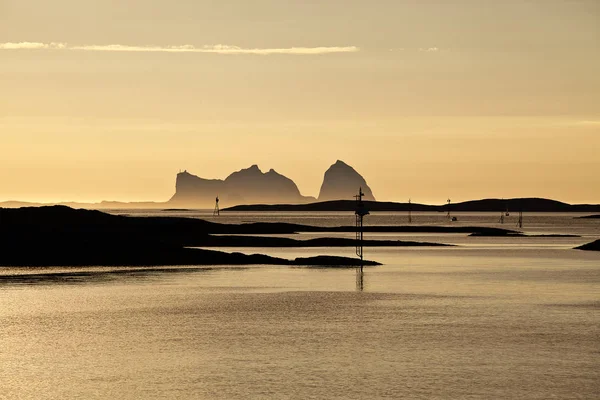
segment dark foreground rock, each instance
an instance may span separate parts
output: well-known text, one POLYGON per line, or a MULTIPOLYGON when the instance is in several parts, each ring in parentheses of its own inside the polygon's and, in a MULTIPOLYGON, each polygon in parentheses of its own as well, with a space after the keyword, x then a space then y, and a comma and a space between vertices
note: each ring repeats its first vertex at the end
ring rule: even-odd
MULTIPOLYGON (((249 255, 208 250, 186 248, 191 245, 205 245, 213 233, 236 231, 237 227, 184 218, 154 217, 150 218, 115 216, 96 211, 76 210, 62 206, 15 209, 0 209, 0 266, 150 266, 173 265, 244 265, 255 264, 288 265, 325 265, 354 264, 355 258, 308 258, 301 261, 289 260, 258 254, 249 255)), ((265 230, 283 228, 277 226, 272 228, 267 225, 265 230)), ((258 228, 253 226, 250 231, 258 228)))
POLYGON ((581 246, 574 248, 580 250, 596 251, 600 251, 600 239, 598 239, 593 242, 585 244, 581 246))
POLYGON ((134 266, 138 267, 169 266, 234 265, 279 265, 302 266, 306 265, 315 266, 334 266, 381 265, 375 261, 362 261, 356 258, 325 256, 319 256, 290 260, 259 254, 228 253, 219 251, 196 249, 166 249, 156 248, 151 250, 131 248, 122 248, 107 246, 101 249, 97 247, 79 248, 66 247, 56 242, 53 249, 44 248, 43 251, 3 253, 0 257, 0 266, 21 267, 75 267, 98 266, 134 266))
POLYGON ((596 214, 598 215, 590 215, 578 217, 575 218, 577 219, 600 219, 600 214, 596 214))

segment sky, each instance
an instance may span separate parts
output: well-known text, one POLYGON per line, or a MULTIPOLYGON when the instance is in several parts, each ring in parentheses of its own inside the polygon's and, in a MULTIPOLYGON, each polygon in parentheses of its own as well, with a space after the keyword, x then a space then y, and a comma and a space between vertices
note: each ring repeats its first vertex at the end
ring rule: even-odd
POLYGON ((158 0, 0 0, 0 201, 166 201, 174 194, 176 173, 184 169, 203 178, 224 178, 232 172, 256 164, 265 172, 272 168, 295 181, 303 195, 317 196, 326 169, 340 158, 364 176, 377 199, 438 204, 479 198, 546 197, 573 203, 600 203, 600 3, 596 0, 414 1, 400 0, 256 0, 252 1, 158 0))

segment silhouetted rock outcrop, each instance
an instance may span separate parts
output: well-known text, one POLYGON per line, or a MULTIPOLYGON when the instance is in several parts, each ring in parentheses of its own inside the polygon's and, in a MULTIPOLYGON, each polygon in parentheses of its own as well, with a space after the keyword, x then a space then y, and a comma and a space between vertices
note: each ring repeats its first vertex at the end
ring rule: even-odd
POLYGON ((185 204, 192 203, 205 205, 214 204, 216 196, 224 194, 224 184, 223 180, 213 179, 204 179, 184 171, 178 174, 176 180, 176 194, 171 198, 170 202, 185 204))
POLYGON ((357 194, 360 187, 365 194, 364 200, 371 201, 376 201, 371 190, 362 176, 353 168, 342 161, 338 160, 325 172, 323 181, 318 198, 319 201, 324 201, 346 199, 350 199, 357 194))
POLYGON ((600 215, 587 215, 589 216, 585 216, 577 217, 577 219, 600 219, 600 215))
POLYGON ((581 246, 574 248, 579 250, 596 251, 600 251, 600 239, 598 240, 593 241, 595 242, 588 243, 581 246))
POLYGON ((193 207, 210 207, 214 205, 216 196, 219 196, 222 205, 263 203, 267 204, 282 203, 304 203, 315 200, 313 197, 306 197, 301 195, 297 186, 292 180, 278 173, 272 169, 264 174, 256 164, 250 167, 233 173, 224 180, 200 178, 185 171, 177 175, 176 192, 168 203, 193 207))
MULTIPOLYGON (((264 174, 256 164, 250 167, 233 173, 224 180, 200 178, 185 171, 177 175, 176 192, 169 202, 178 206, 203 207, 211 207, 215 203, 215 199, 218 195, 222 205, 227 206, 239 204, 303 204, 317 200, 312 197, 302 196, 296 184, 290 179, 271 169, 264 174)), ((365 195, 364 199, 368 201, 375 201, 374 197, 364 178, 350 166, 339 160, 325 172, 319 196, 320 201, 326 200, 351 199, 361 186, 365 195)))
MULTIPOLYGON (((284 224, 247 224, 239 225, 217 224, 190 218, 154 217, 130 217, 111 215, 97 211, 77 210, 62 206, 36 208, 6 209, 0 208, 0 266, 141 266, 200 265, 222 264, 227 265, 265 264, 288 265, 355 265, 361 261, 354 258, 320 256, 290 260, 259 254, 228 253, 211 250, 188 248, 194 246, 202 246, 210 241, 210 233, 227 232, 272 232, 291 231, 295 226, 284 224)), ((379 265, 374 262, 365 262, 364 265, 379 265)))
POLYGON ((300 194, 299 189, 293 181, 271 169, 267 173, 263 173, 256 164, 250 167, 233 173, 226 178, 224 182, 227 195, 235 202, 240 203, 305 203, 308 199, 300 194))

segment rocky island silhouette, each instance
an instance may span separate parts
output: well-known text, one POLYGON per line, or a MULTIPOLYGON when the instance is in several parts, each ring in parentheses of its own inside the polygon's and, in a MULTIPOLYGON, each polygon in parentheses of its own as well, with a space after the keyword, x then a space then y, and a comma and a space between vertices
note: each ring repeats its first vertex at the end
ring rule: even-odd
POLYGON ((352 167, 340 160, 338 160, 325 172, 318 199, 319 202, 343 199, 352 199, 356 192, 357 188, 361 188, 364 193, 363 200, 368 201, 375 201, 373 194, 365 179, 352 167))
MULTIPOLYGON (((168 203, 173 207, 201 207, 208 208, 213 205, 215 196, 218 195, 223 204, 231 206, 241 204, 304 204, 317 202, 316 198, 302 195, 293 180, 271 169, 264 174, 256 164, 233 173, 223 180, 202 178, 185 171, 177 174, 176 185, 176 192, 168 203)), ((358 187, 362 187, 365 194, 365 200, 375 201, 371 190, 366 181, 356 170, 341 160, 337 160, 325 173, 318 198, 318 202, 323 201, 342 199, 352 199, 358 187)))
POLYGON ((288 203, 301 203, 314 202, 316 198, 302 196, 296 184, 290 179, 271 169, 264 174, 256 164, 250 167, 233 173, 223 180, 215 179, 205 179, 194 175, 186 171, 177 174, 176 185, 176 192, 168 203, 174 207, 211 207, 214 203, 214 198, 218 195, 223 204, 288 203))
MULTIPOLYGON (((224 179, 207 179, 194 175, 186 170, 176 175, 175 192, 169 200, 162 202, 130 202, 104 201, 97 203, 64 202, 58 203, 36 203, 17 201, 0 202, 0 207, 11 208, 50 205, 63 205, 75 208, 98 209, 157 209, 170 210, 193 209, 213 209, 215 205, 215 198, 219 196, 221 211, 308 211, 312 212, 327 211, 353 211, 355 206, 352 199, 359 187, 363 189, 365 205, 372 211, 383 211, 446 212, 447 204, 437 205, 383 201, 376 201, 372 190, 363 176, 351 166, 343 161, 338 160, 325 171, 318 198, 302 195, 296 183, 291 179, 271 169, 267 172, 262 172, 257 164, 232 173, 224 179)), ((522 198, 500 199, 490 198, 486 199, 465 201, 452 204, 452 212, 494 212, 506 210, 529 212, 580 212, 593 213, 600 212, 600 204, 572 204, 544 198, 522 198)), ((597 216, 590 216, 586 218, 597 218, 597 216)))

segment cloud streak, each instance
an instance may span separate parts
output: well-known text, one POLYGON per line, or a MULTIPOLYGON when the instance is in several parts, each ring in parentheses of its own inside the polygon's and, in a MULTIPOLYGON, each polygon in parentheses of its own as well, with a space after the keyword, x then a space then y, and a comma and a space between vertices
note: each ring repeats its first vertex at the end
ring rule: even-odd
POLYGON ((278 48, 245 48, 220 44, 210 46, 196 47, 192 45, 170 46, 134 46, 118 44, 102 45, 94 45, 72 46, 62 43, 21 42, 17 43, 7 42, 9 43, 0 43, 0 50, 55 50, 78 51, 107 52, 151 52, 155 53, 159 52, 168 53, 202 53, 232 55, 241 55, 245 54, 252 55, 315 55, 339 53, 348 53, 357 52, 361 49, 355 46, 331 47, 300 47, 278 48))
POLYGON ((577 120, 576 125, 582 126, 599 127, 600 127, 600 120, 583 120, 582 121, 578 121, 577 120))
POLYGON ((67 48, 66 44, 53 42, 49 43, 33 42, 20 42, 16 43, 10 42, 5 43, 0 43, 0 50, 32 50, 55 49, 65 49, 67 48))

